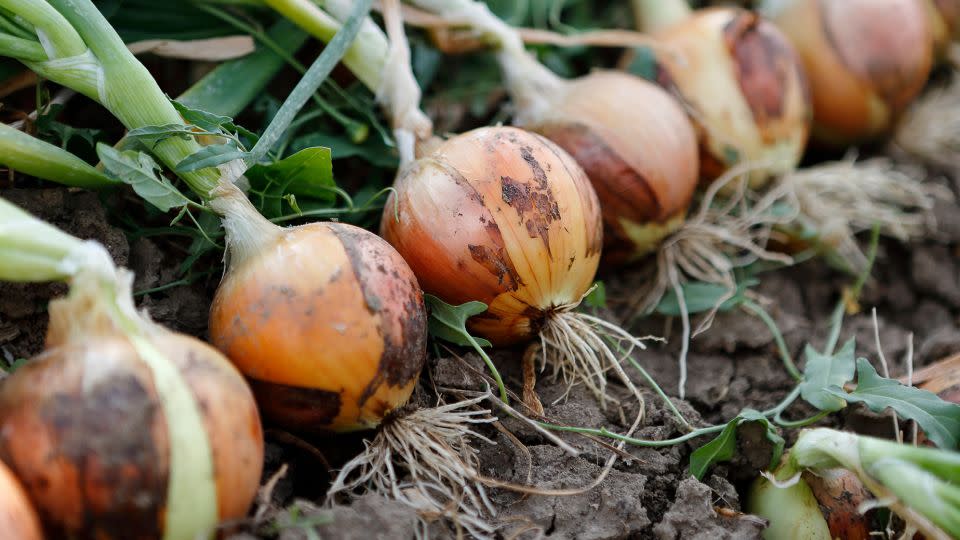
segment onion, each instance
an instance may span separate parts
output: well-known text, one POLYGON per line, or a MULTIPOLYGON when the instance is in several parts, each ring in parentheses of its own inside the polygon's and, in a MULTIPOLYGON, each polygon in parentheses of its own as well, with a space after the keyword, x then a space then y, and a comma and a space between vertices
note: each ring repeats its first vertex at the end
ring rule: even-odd
POLYGON ((426 358, 426 315, 422 294, 413 273, 397 252, 379 237, 358 227, 337 223, 313 223, 285 229, 273 225, 257 213, 244 194, 231 186, 222 186, 211 204, 223 214, 230 252, 228 268, 211 307, 209 329, 212 343, 227 355, 250 380, 265 418, 299 431, 352 431, 377 427, 387 414, 407 403, 426 358))
POLYGON ((821 512, 829 528, 831 538, 856 539, 866 540, 870 538, 870 517, 861 511, 861 505, 873 499, 856 475, 844 468, 822 470, 814 474, 807 472, 803 476, 817 500, 821 512))
POLYGON ((900 114, 922 89, 931 70, 933 37, 930 23, 923 3, 916 0, 778 0, 764 2, 762 9, 791 40, 803 61, 809 79, 813 101, 814 123, 813 136, 819 143, 840 147, 870 141, 888 134, 900 114))
POLYGON ((653 251, 666 236, 682 224, 696 187, 699 162, 696 135, 681 105, 663 90, 639 77, 617 71, 599 71, 571 80, 561 79, 528 54, 517 31, 496 18, 483 4, 469 1, 415 0, 417 4, 434 11, 451 21, 466 22, 500 44, 499 60, 515 107, 514 124, 547 137, 569 153, 585 171, 599 198, 604 224, 604 262, 618 263, 638 258, 653 251))
POLYGON ((960 0, 921 0, 926 6, 933 38, 935 62, 942 62, 946 60, 951 46, 957 36, 960 25, 960 0))
POLYGON ((22 486, 9 469, 0 461, 0 531, 4 531, 4 537, 10 540, 42 540, 43 536, 39 519, 22 486))
POLYGON ((808 139, 810 124, 809 92, 800 60, 784 35, 771 24, 752 12, 734 7, 707 8, 691 12, 683 0, 633 0, 643 30, 651 33, 676 54, 657 57, 656 81, 678 96, 685 104, 696 127, 701 147, 700 160, 701 180, 711 182, 736 163, 744 162, 765 164, 751 174, 751 187, 759 188, 773 176, 793 169, 800 161, 808 139))
POLYGON ((252 395, 241 375, 218 351, 194 338, 174 333, 156 325, 135 310, 131 293, 132 273, 116 269, 102 245, 73 238, 0 200, 0 250, 6 255, 0 265, 0 278, 22 281, 70 279, 70 295, 50 302, 45 350, 0 382, 0 458, 12 469, 33 501, 48 533, 56 538, 125 538, 135 531, 139 538, 191 538, 211 534, 219 522, 244 517, 258 489, 264 454, 260 418, 252 395))

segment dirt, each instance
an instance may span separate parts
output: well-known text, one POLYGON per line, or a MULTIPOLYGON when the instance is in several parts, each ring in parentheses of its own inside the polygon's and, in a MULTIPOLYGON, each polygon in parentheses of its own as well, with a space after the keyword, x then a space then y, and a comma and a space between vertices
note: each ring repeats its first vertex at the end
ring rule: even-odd
MULTIPOLYGON (((479 430, 497 444, 477 443, 482 473, 497 480, 533 486, 538 490, 582 490, 569 496, 525 495, 502 489, 488 489, 505 537, 603 539, 642 538, 673 539, 760 538, 763 521, 739 513, 747 485, 769 463, 771 445, 752 423, 742 429, 736 459, 713 468, 702 483, 686 472, 691 452, 710 438, 704 437, 666 448, 625 447, 632 460, 620 459, 601 485, 588 489, 611 452, 585 436, 567 433, 560 436, 580 453, 572 456, 524 423, 506 417, 500 426, 513 437, 488 426, 479 430)), ((942 239, 908 247, 893 241, 883 241, 876 269, 861 298, 862 312, 847 319, 842 338, 855 337, 858 352, 879 366, 870 308, 877 307, 881 345, 892 376, 904 374, 908 336, 913 335, 915 368, 960 350, 960 275, 954 242, 960 240, 959 207, 938 208, 942 239)), ((363 446, 363 435, 303 438, 268 425, 265 483, 283 466, 288 467, 270 492, 265 510, 282 526, 251 528, 237 532, 232 538, 310 538, 301 525, 315 522, 322 538, 340 539, 412 537, 417 523, 413 513, 397 503, 373 495, 330 509, 319 508, 331 473, 363 446)), ((718 315, 710 330, 693 341, 685 399, 676 404, 694 425, 725 422, 745 408, 764 409, 773 406, 793 387, 766 326, 740 309, 718 315)), ((185 244, 135 236, 123 232, 104 208, 116 208, 123 201, 108 200, 106 205, 93 193, 61 189, 6 189, 3 196, 74 234, 103 241, 119 264, 132 266, 137 275, 136 290, 150 289, 175 281, 185 244)), ((816 261, 763 274, 757 299, 775 319, 801 368, 803 345, 821 346, 828 332, 828 318, 841 288, 851 279, 816 261)), ((0 284, 0 352, 7 361, 36 354, 42 348, 48 300, 65 292, 64 286, 44 284, 20 285, 0 284)), ((564 384, 552 381, 548 369, 536 385, 548 418, 557 423, 624 431, 637 412, 624 387, 611 382, 611 393, 623 399, 624 410, 612 402, 605 407, 580 386, 564 397, 564 384)), ((138 302, 156 321, 183 332, 205 338, 207 309, 220 272, 214 271, 208 280, 138 296, 138 302)), ((669 336, 669 342, 638 353, 636 357, 671 396, 677 395, 680 327, 677 322, 652 317, 633 331, 669 336)), ((481 389, 483 365, 473 354, 458 349, 459 359, 448 353, 432 360, 421 381, 421 388, 481 389)), ((680 426, 654 393, 645 389, 645 419, 635 437, 659 440, 683 434, 680 426)), ((889 419, 855 406, 824 421, 828 424, 890 437, 889 419)), ((520 360, 522 348, 496 351, 494 358, 510 388, 521 388, 520 360)), ((638 287, 634 274, 606 276, 609 298, 621 297, 638 287)), ((436 522, 429 529, 435 537, 453 536, 453 530, 436 522)), ((798 419, 815 412, 799 403, 786 416, 798 419)), ((209 256, 199 263, 217 271, 218 256, 209 256)), ((421 390, 418 398, 427 404, 434 400, 433 391, 421 390)), ((788 443, 796 435, 785 430, 788 443)))

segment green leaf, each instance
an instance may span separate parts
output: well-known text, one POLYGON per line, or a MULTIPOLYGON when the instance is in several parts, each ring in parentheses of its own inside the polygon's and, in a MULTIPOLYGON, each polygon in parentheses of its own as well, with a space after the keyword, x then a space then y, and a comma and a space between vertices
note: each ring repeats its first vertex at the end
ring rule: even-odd
POLYGON ((803 380, 800 384, 800 391, 803 399, 821 411, 838 411, 846 406, 844 399, 836 396, 829 390, 832 386, 841 387, 853 379, 855 364, 854 352, 855 342, 852 337, 834 355, 825 355, 815 350, 808 344, 803 351, 806 361, 803 380))
POLYGON ((165 125, 150 125, 141 127, 128 131, 127 136, 129 138, 141 141, 148 145, 152 145, 162 140, 176 136, 187 139, 197 134, 191 127, 183 124, 167 124, 165 125))
POLYGON ((178 173, 182 173, 189 172, 209 167, 213 167, 238 159, 243 159, 249 154, 237 148, 235 143, 231 142, 226 144, 206 146, 180 161, 174 169, 178 173))
POLYGON ((736 429, 739 423, 739 416, 729 422, 717 437, 697 449, 690 456, 689 473, 698 479, 702 479, 710 467, 716 463, 731 460, 736 449, 736 429))
MULTIPOLYGON (((731 297, 721 303, 721 299, 729 293, 728 287, 717 284, 701 282, 689 282, 681 285, 687 310, 689 314, 699 313, 708 311, 719 305, 718 310, 723 311, 729 310, 740 304, 745 298, 744 293, 750 287, 760 282, 755 279, 747 279, 737 285, 737 290, 731 297)), ((681 312, 676 293, 670 288, 664 295, 654 310, 658 313, 666 316, 680 316, 681 312)))
POLYGON ((228 116, 224 116, 197 109, 191 108, 175 100, 171 99, 170 101, 186 122, 195 126, 205 131, 216 132, 223 130, 233 131, 233 119, 228 116))
POLYGON ((939 447, 952 450, 957 448, 960 443, 960 406, 943 400, 931 392, 914 387, 904 385, 895 380, 882 378, 867 360, 862 358, 857 360, 857 388, 851 393, 845 393, 842 388, 835 387, 828 390, 839 399, 855 402, 862 402, 874 412, 881 412, 891 407, 899 416, 916 421, 927 437, 939 447))
POLYGON ((466 322, 469 317, 485 312, 488 306, 482 302, 476 301, 471 301, 457 306, 453 306, 430 294, 425 294, 424 298, 430 313, 428 326, 430 334, 435 337, 462 346, 472 346, 474 341, 482 347, 491 347, 492 345, 489 341, 483 338, 471 336, 466 328, 466 322))
POLYGON ((776 430, 775 426, 761 412, 751 409, 745 409, 726 425, 719 435, 693 452, 690 458, 689 473, 700 480, 714 464, 732 459, 736 450, 737 428, 746 422, 758 422, 764 425, 766 431, 765 436, 774 446, 769 467, 773 467, 780 461, 785 445, 785 441, 776 430))
POLYGON ((254 187, 266 186, 283 182, 286 186, 285 193, 294 193, 298 195, 304 195, 327 201, 332 201, 336 198, 332 188, 336 187, 333 177, 332 160, 330 148, 315 147, 305 149, 283 159, 267 165, 255 165, 247 171, 246 176, 254 187))
POLYGON ((314 132, 293 139, 289 147, 295 151, 310 147, 318 146, 330 148, 333 160, 354 157, 359 157, 373 165, 386 168, 396 168, 399 161, 397 153, 391 148, 385 145, 379 137, 371 137, 361 144, 354 143, 346 136, 320 132, 314 132))
POLYGON ((157 173, 162 169, 148 154, 132 150, 119 151, 107 144, 99 143, 97 147, 97 153, 109 173, 132 187, 138 195, 163 212, 189 204, 190 200, 182 193, 167 179, 157 173))
POLYGON ((584 303, 587 307, 596 308, 603 308, 607 307, 607 301, 605 287, 604 283, 602 281, 598 281, 595 288, 584 299, 584 303))
POLYGON ((777 431, 776 427, 769 421, 769 419, 760 412, 752 409, 745 409, 740 413, 741 423, 746 422, 758 422, 763 424, 766 429, 765 437, 775 445, 771 456, 770 468, 774 468, 779 462, 783 453, 785 445, 785 440, 777 431))

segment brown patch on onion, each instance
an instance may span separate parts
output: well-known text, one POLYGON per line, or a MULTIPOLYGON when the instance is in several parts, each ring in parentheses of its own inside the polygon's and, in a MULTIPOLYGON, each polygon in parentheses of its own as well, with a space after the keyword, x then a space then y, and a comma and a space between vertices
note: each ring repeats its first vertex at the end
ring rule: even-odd
MULTIPOLYGON (((133 531, 157 538, 163 535, 169 465, 169 445, 166 424, 147 365, 140 360, 133 346, 123 337, 93 336, 82 342, 72 341, 50 349, 0 383, 0 456, 22 480, 50 534, 86 538, 114 538, 133 531)), ((153 337, 153 344, 179 369, 198 404, 212 450, 219 518, 224 521, 244 516, 258 488, 263 460, 263 443, 258 413, 252 396, 243 379, 218 352, 196 339, 165 333, 153 337)))

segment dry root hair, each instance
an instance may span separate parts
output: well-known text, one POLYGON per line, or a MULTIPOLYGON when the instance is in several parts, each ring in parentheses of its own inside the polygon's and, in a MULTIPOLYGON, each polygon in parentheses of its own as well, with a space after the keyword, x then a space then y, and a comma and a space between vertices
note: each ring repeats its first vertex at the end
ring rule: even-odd
POLYGON ((365 443, 365 449, 339 471, 328 492, 328 503, 341 493, 357 498, 366 493, 376 493, 398 501, 416 510, 419 517, 418 537, 426 537, 430 522, 445 518, 475 538, 490 538, 497 528, 489 520, 494 510, 479 479, 477 452, 470 446, 468 439, 472 436, 493 444, 490 440, 473 430, 473 425, 494 422, 489 410, 477 410, 474 406, 487 399, 495 399, 488 392, 482 396, 450 404, 398 414, 385 420, 373 440, 365 443))
POLYGON ((567 384, 567 390, 558 400, 565 399, 575 384, 584 384, 600 401, 601 406, 605 407, 608 400, 616 403, 619 401, 607 394, 607 372, 612 370, 637 399, 641 413, 644 409, 644 397, 624 370, 622 363, 637 349, 646 350, 645 340, 660 339, 652 336, 635 337, 617 325, 601 318, 575 310, 594 288, 590 288, 578 301, 553 308, 547 315, 540 331, 541 372, 548 364, 552 366, 554 379, 560 377, 567 384))
POLYGON ((783 178, 776 190, 792 193, 799 211, 793 226, 814 232, 819 242, 841 257, 850 270, 860 272, 868 262, 854 237, 858 233, 879 225, 882 234, 904 241, 921 238, 929 234, 936 227, 930 210, 933 206, 934 196, 940 193, 935 186, 921 183, 922 173, 919 169, 895 168, 890 160, 885 158, 873 158, 857 162, 852 157, 792 172, 783 178))
POLYGON ((684 224, 661 244, 656 254, 653 276, 648 285, 629 301, 627 314, 631 317, 650 313, 659 303, 669 289, 675 293, 680 308, 683 331, 680 359, 680 377, 679 396, 683 398, 686 379, 686 358, 690 339, 709 328, 719 307, 736 293, 737 286, 733 270, 761 260, 790 264, 792 260, 789 256, 767 250, 766 246, 774 228, 792 222, 797 212, 790 193, 774 189, 754 200, 749 189, 749 176, 752 171, 769 169, 767 164, 745 163, 732 168, 711 184, 700 202, 698 210, 686 220, 684 224), (689 280, 724 286, 727 291, 703 317, 696 330, 691 332, 690 319, 681 286, 689 280), (721 198, 717 195, 722 191, 732 193, 727 197, 721 198))
POLYGON ((931 90, 912 104, 898 125, 893 141, 895 147, 912 157, 921 161, 951 170, 960 168, 960 73, 955 72, 950 82, 943 86, 931 90))

